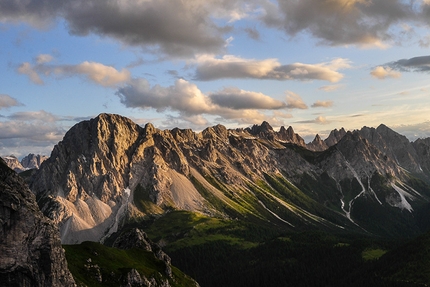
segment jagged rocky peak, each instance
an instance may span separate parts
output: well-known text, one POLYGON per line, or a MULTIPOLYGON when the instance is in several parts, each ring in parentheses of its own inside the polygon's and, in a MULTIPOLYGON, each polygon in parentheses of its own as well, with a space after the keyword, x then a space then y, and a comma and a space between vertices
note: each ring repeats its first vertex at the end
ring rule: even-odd
POLYGON ((283 141, 296 144, 297 145, 301 146, 306 147, 305 140, 296 133, 294 131, 292 126, 289 126, 286 130, 284 126, 281 126, 280 130, 277 134, 277 139, 283 141))
POLYGON ((324 141, 328 147, 332 146, 339 142, 343 137, 347 133, 343 127, 339 130, 335 129, 331 131, 329 135, 324 141))
POLYGON ((261 125, 256 124, 249 128, 247 128, 244 130, 255 136, 261 136, 265 137, 274 133, 274 131, 272 127, 267 121, 263 121, 261 125))
POLYGON ((61 245, 58 229, 53 223, 42 214, 37 205, 35 197, 17 174, 7 167, 5 163, 0 158, 0 265, 0 286, 76 286, 73 278, 67 267, 64 251, 61 245))
POLYGON ((309 143, 306 145, 309 150, 318 151, 323 151, 327 149, 328 148, 327 144, 323 141, 319 135, 320 134, 316 134, 316 135, 314 139, 311 143, 309 143))

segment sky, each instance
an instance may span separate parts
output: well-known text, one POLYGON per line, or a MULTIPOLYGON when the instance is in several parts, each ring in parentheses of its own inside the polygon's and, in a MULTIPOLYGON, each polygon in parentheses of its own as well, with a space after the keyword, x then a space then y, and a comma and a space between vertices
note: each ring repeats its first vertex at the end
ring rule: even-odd
POLYGON ((382 123, 413 140, 430 136, 430 0, 147 0, 0 0, 0 155, 24 156, 29 153, 49 155, 52 149, 72 126, 81 121, 96 117, 99 113, 114 113, 128 117, 140 125, 150 122, 159 129, 188 128, 199 131, 209 126, 221 124, 229 128, 246 127, 268 121, 276 131, 280 126, 291 127, 309 143, 318 133, 324 140, 334 128, 350 130, 377 126, 382 123))

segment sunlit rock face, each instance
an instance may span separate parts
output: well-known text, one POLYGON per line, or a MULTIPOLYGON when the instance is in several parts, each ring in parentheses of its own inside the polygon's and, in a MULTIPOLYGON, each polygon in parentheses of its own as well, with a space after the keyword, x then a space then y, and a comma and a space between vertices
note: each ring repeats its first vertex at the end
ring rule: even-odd
MULTIPOLYGON (((187 210, 213 216, 246 219, 250 217, 285 225, 289 228, 327 228, 356 228, 359 224, 358 204, 369 202, 382 213, 392 207, 412 214, 426 199, 425 195, 403 184, 409 180, 408 170, 426 173, 420 170, 421 163, 414 146, 399 135, 385 127, 349 132, 334 130, 324 142, 319 136, 309 145, 290 127, 275 131, 267 122, 244 129, 228 129, 221 125, 209 127, 198 133, 188 129, 159 130, 149 123, 142 127, 119 115, 102 114, 95 118, 79 123, 70 129, 32 179, 31 190, 37 195, 39 208, 59 226, 63 243, 78 243, 86 240, 102 241, 122 226, 124 220, 140 218, 150 215, 160 215, 171 210, 187 210), (303 193, 301 198, 283 193, 277 185, 284 185, 289 190, 296 188, 303 193), (308 209, 313 204, 321 204, 320 209, 308 209), (302 201, 316 201, 310 205, 302 201)), ((420 154, 426 153, 426 144, 421 144, 420 154)))
POLYGON ((68 269, 57 226, 42 214, 36 202, 35 197, 17 174, 8 168, 0 158, 0 271, 0 286, 76 286, 68 269))

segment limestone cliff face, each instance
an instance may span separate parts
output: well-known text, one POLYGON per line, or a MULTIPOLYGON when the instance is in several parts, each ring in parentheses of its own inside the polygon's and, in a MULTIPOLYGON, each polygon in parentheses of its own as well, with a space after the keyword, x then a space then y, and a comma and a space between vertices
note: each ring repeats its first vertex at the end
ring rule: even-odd
POLYGON ((9 169, 1 159, 0 162, 0 257, 0 286, 76 286, 68 269, 64 251, 61 245, 57 226, 43 215, 36 204, 35 197, 15 172, 9 169))
MULTIPOLYGON (((386 206, 413 211, 412 200, 424 202, 426 197, 403 185, 402 181, 408 180, 403 164, 408 163, 407 156, 401 156, 401 147, 395 147, 391 142, 391 133, 373 130, 347 133, 342 129, 333 131, 326 142, 316 137, 313 150, 306 146, 302 138, 290 127, 276 132, 267 122, 245 129, 228 129, 221 125, 209 127, 199 133, 186 129, 158 130, 151 124, 141 127, 126 118, 116 115, 102 114, 95 118, 75 125, 54 149, 49 159, 45 161, 33 179, 31 189, 37 196, 41 210, 59 225, 63 243, 78 243, 85 240, 102 241, 120 228, 124 218, 133 218, 163 213, 173 209, 194 211, 213 216, 246 218, 250 216, 288 226, 327 224, 326 220, 312 213, 325 214, 318 209, 311 209, 296 197, 284 197, 278 186, 284 184, 288 191, 301 186, 307 192, 304 197, 322 204, 321 208, 329 210, 333 227, 359 225, 353 221, 353 205, 357 198, 365 200, 369 196, 383 211, 386 206), (371 183, 378 176, 384 178, 381 191, 373 190, 371 183), (345 188, 358 185, 351 194, 345 188)), ((412 158, 417 154, 407 151, 412 158)), ((425 147, 419 151, 425 153, 425 147)))

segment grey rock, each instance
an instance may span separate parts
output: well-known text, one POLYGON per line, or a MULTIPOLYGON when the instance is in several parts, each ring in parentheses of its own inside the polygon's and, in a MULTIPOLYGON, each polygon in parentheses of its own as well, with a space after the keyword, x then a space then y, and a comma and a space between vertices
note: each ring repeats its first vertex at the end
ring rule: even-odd
POLYGON ((76 286, 73 278, 68 269, 64 251, 61 245, 58 228, 47 218, 42 214, 37 205, 35 197, 17 174, 8 168, 0 158, 0 255, 0 286, 76 286))

